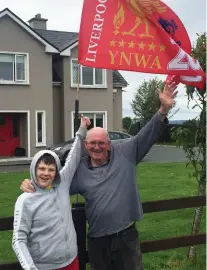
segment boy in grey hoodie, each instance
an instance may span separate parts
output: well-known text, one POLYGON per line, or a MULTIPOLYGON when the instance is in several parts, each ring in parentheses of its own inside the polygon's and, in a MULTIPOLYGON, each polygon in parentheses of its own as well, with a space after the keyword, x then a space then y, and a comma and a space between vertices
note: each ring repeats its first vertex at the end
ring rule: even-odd
POLYGON ((81 125, 78 131, 74 142, 66 161, 65 166, 61 169, 59 158, 54 152, 47 150, 39 151, 34 157, 31 163, 30 170, 31 178, 36 189, 36 193, 24 193, 18 197, 15 205, 14 218, 14 227, 12 245, 13 249, 17 256, 22 268, 26 270, 50 270, 57 269, 78 270, 77 251, 77 241, 71 212, 70 199, 68 195, 68 190, 81 158, 82 139, 85 137, 87 128, 90 124, 90 119, 81 116, 81 125))

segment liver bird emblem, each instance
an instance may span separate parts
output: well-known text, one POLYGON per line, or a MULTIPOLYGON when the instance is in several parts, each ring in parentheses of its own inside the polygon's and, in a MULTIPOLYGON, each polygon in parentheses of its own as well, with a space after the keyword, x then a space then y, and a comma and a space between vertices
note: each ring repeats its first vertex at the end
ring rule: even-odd
POLYGON ((130 35, 134 36, 136 35, 135 32, 138 27, 143 23, 145 24, 145 33, 142 33, 138 35, 141 37, 148 37, 153 38, 153 37, 149 32, 149 22, 146 16, 147 15, 149 14, 150 16, 154 12, 160 13, 160 14, 165 12, 166 11, 166 7, 162 5, 162 3, 158 0, 126 0, 127 5, 131 12, 137 16, 135 22, 134 26, 128 31, 122 32, 122 35, 130 35))

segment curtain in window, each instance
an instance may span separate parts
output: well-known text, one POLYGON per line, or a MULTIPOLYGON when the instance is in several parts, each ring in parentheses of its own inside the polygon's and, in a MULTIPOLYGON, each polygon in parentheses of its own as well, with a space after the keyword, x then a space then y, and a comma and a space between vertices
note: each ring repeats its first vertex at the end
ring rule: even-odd
POLYGON ((73 73, 72 71, 73 75, 72 80, 73 80, 73 84, 77 84, 78 82, 78 62, 76 61, 71 62, 73 63, 73 73))
POLYGON ((0 54, 0 80, 4 80, 13 81, 14 79, 14 56, 12 55, 0 54))
POLYGON ((82 84, 85 85, 92 85, 94 84, 93 79, 93 68, 87 67, 82 67, 82 84))
POLYGON ((98 85, 102 85, 103 83, 103 70, 101 69, 97 69, 96 67, 95 72, 95 84, 98 85))
POLYGON ((25 80, 25 56, 23 55, 17 55, 16 58, 16 80, 23 80, 21 81, 25 80))

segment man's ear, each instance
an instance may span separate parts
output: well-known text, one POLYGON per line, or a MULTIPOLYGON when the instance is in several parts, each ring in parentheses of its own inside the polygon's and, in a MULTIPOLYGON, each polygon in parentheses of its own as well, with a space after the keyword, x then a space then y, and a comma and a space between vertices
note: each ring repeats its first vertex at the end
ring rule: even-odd
POLYGON ((84 146, 87 147, 87 142, 88 141, 84 140, 84 146))
POLYGON ((111 148, 111 146, 112 144, 110 139, 108 142, 108 150, 112 149, 111 148))

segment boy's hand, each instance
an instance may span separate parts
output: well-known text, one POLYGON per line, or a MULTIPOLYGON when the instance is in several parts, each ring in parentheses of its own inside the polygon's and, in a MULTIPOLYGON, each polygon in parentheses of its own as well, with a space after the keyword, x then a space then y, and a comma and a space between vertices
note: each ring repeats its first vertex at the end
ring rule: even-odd
POLYGON ((80 126, 82 127, 86 127, 86 128, 91 125, 90 119, 88 117, 84 117, 84 115, 81 115, 81 122, 80 126))
POLYGON ((20 189, 24 192, 31 193, 35 192, 35 189, 33 185, 31 180, 27 179, 25 179, 21 184, 20 189))

